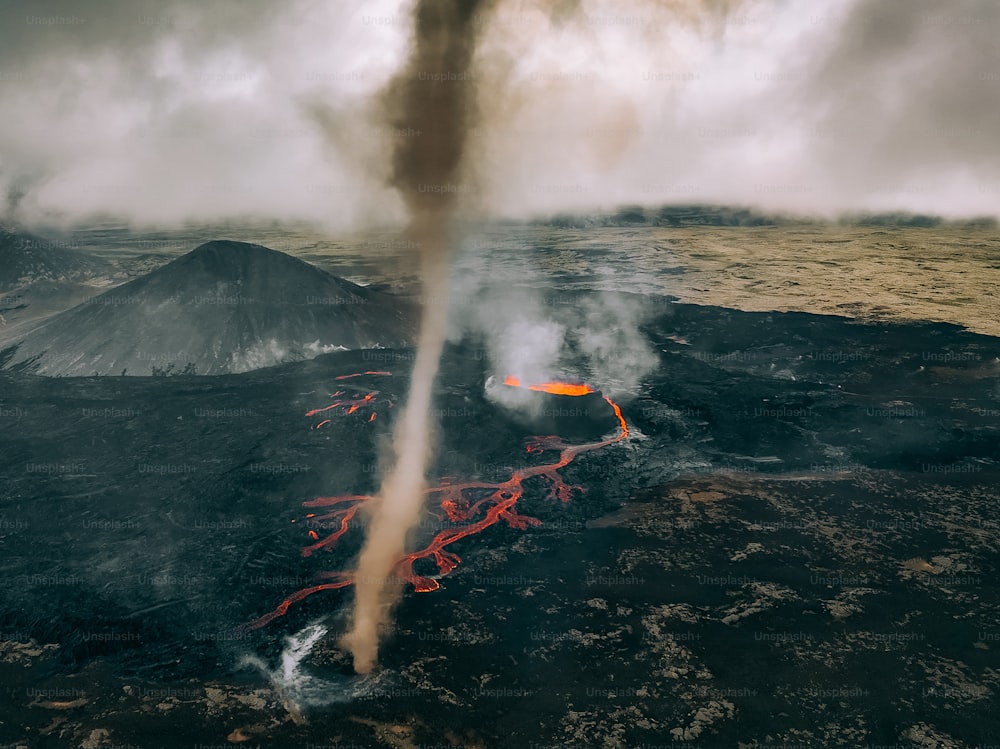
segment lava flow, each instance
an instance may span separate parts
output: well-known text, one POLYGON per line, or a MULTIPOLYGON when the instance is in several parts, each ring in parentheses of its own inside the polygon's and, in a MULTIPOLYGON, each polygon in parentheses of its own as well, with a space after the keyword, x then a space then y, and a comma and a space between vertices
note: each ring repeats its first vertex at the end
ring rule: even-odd
MULTIPOLYGON (((426 494, 437 497, 439 506, 451 523, 467 523, 439 531, 426 547, 403 556, 395 565, 395 579, 411 584, 417 592, 429 592, 441 587, 436 579, 414 573, 413 566, 418 560, 433 559, 441 576, 450 573, 462 559, 444 548, 462 539, 480 532, 502 520, 512 527, 519 529, 540 525, 541 520, 516 513, 515 506, 524 494, 523 483, 527 478, 542 477, 549 482, 548 498, 569 502, 574 489, 584 490, 565 483, 558 471, 573 461, 577 455, 602 448, 624 440, 629 436, 628 426, 617 403, 606 396, 601 396, 612 407, 618 422, 618 434, 602 441, 568 446, 559 436, 536 436, 528 438, 525 448, 529 455, 558 450, 558 458, 551 463, 514 470, 508 480, 497 483, 474 481, 450 483, 446 480, 426 490, 426 494), (476 500, 467 494, 489 492, 476 500)), ((362 504, 371 499, 371 495, 340 495, 307 500, 303 505, 310 508, 331 507, 337 508, 321 514, 310 513, 306 516, 310 524, 337 528, 322 540, 313 529, 308 533, 315 542, 301 549, 303 556, 310 556, 316 551, 334 546, 346 532, 362 504)), ((298 590, 282 601, 276 609, 249 623, 247 628, 258 628, 285 614, 292 605, 317 592, 347 587, 354 583, 352 572, 320 572, 317 577, 328 581, 298 590)), ((571 396, 581 396, 599 392, 588 385, 558 382, 523 385, 516 377, 506 377, 503 384, 541 392, 571 396)))
POLYGON ((598 392, 586 384, 576 384, 556 382, 543 383, 523 386, 518 378, 511 376, 507 376, 504 380, 505 385, 513 387, 525 387, 529 390, 553 394, 573 396, 581 396, 598 392))
MULTIPOLYGON (((305 415, 310 417, 339 409, 342 414, 352 414, 362 409, 371 409, 368 415, 367 422, 373 422, 376 418, 376 413, 374 409, 378 402, 377 398, 379 391, 372 391, 359 398, 347 398, 344 390, 339 390, 329 395, 336 400, 323 407, 310 410, 305 415)), ((344 380, 368 375, 391 376, 391 372, 383 371, 368 371, 364 372, 337 376, 335 380, 344 380)), ((326 418, 314 425, 312 429, 319 429, 331 423, 330 419, 326 418)), ((391 408, 393 404, 391 400, 386 400, 387 405, 391 408)))

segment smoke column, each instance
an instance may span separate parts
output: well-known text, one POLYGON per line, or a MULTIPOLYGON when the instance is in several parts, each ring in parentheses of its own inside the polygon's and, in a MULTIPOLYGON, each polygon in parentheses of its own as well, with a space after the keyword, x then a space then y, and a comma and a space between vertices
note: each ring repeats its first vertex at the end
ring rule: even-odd
POLYGON ((392 577, 395 565, 405 553, 408 532, 418 523, 424 502, 425 473, 431 453, 431 394, 447 332, 448 283, 450 234, 458 196, 464 191, 459 181, 473 101, 470 71, 475 45, 477 13, 489 0, 418 0, 414 9, 414 39, 407 68, 389 84, 384 101, 385 118, 393 136, 391 183, 403 197, 409 216, 409 233, 419 249, 424 293, 424 307, 407 404, 393 431, 394 463, 379 492, 355 576, 355 605, 350 628, 342 643, 352 654, 357 673, 368 673, 377 661, 379 636, 387 627, 389 614, 401 591, 401 581, 392 577))

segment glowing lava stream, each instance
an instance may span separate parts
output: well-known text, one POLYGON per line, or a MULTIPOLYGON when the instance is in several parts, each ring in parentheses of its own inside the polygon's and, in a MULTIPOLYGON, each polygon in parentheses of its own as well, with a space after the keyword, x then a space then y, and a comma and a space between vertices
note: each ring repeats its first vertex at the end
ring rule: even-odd
MULTIPOLYGON (((418 560, 433 557, 441 576, 450 573, 462 559, 444 548, 466 537, 478 533, 502 520, 512 527, 521 529, 542 524, 537 518, 517 514, 514 508, 523 493, 523 481, 535 477, 544 477, 551 482, 548 498, 568 502, 574 487, 565 483, 557 471, 572 462, 577 455, 602 448, 624 440, 629 436, 629 429, 618 405, 608 397, 601 396, 614 410, 619 429, 617 436, 596 442, 567 446, 559 436, 537 436, 528 438, 526 452, 536 454, 551 450, 560 450, 556 462, 514 470, 507 481, 495 483, 473 481, 454 484, 444 482, 425 491, 429 495, 440 495, 440 505, 451 522, 469 521, 485 509, 482 519, 468 524, 439 531, 425 548, 403 556, 394 566, 397 579, 410 583, 417 592, 430 592, 441 587, 437 580, 413 573, 413 564, 418 560), (488 496, 472 502, 463 495, 468 490, 493 490, 488 496)), ((345 534, 362 503, 373 498, 369 495, 340 495, 304 501, 303 506, 312 508, 348 505, 320 515, 311 513, 306 517, 313 523, 339 520, 337 530, 321 540, 313 530, 308 533, 316 542, 302 549, 303 556, 309 556, 315 551, 333 546, 345 534)), ((272 611, 249 623, 248 628, 258 628, 285 614, 292 605, 315 593, 351 586, 354 581, 352 572, 320 572, 316 577, 332 581, 300 589, 286 598, 272 611)), ((560 395, 581 396, 599 392, 587 385, 555 382, 523 386, 517 378, 506 377, 504 385, 560 395)), ((306 415, 311 415, 325 409, 318 409, 306 415)))
MULTIPOLYGON (((342 413, 350 415, 354 413, 363 407, 371 407, 372 409, 367 421, 372 422, 377 418, 374 409, 378 402, 376 398, 380 391, 371 391, 361 398, 351 399, 343 399, 344 391, 339 390, 329 395, 337 399, 326 406, 308 411, 305 415, 309 417, 339 408, 342 413)), ((337 376, 335 380, 343 380, 368 375, 391 376, 391 372, 383 371, 368 371, 364 372, 337 376)), ((331 419, 324 419, 312 427, 318 429, 330 423, 331 419)), ((393 404, 391 400, 386 400, 387 405, 391 408, 393 404)))

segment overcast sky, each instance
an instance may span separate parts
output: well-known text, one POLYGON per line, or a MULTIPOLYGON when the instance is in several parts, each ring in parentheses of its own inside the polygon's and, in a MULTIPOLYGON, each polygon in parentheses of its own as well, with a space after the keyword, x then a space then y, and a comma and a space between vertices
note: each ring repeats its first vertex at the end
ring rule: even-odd
MULTIPOLYGON (((478 207, 498 215, 519 216, 638 203, 713 201, 830 215, 847 210, 912 210, 954 215, 1000 215, 1000 7, 994 0, 765 0, 685 2, 497 0, 497 12, 483 23, 478 66, 464 78, 440 85, 476 85, 481 111, 463 191, 478 207)), ((404 61, 409 33, 408 3, 390 0, 353 3, 324 0, 183 0, 167 3, 120 0, 33 2, 0 5, 0 177, 15 217, 28 223, 47 217, 81 218, 100 210, 151 225, 250 214, 260 217, 316 219, 341 229, 402 218, 399 201, 383 186, 388 153, 377 115, 377 94, 404 61)))

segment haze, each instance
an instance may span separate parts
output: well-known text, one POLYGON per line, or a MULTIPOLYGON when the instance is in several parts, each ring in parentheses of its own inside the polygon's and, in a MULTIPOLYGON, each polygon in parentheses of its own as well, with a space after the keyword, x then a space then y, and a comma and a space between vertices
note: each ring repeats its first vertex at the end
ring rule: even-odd
MULTIPOLYGON (((1000 4, 971 0, 943 5, 927 0, 839 0, 818 5, 804 0, 698 4, 582 0, 577 3, 503 2, 480 47, 484 117, 475 138, 477 173, 465 186, 488 215, 518 217, 631 203, 717 202, 824 215, 857 210, 907 210, 953 216, 1000 215, 1000 151, 993 140, 1000 129, 1000 42, 1000 4)), ((8 220, 56 223, 90 219, 98 213, 124 217, 141 226, 244 216, 315 220, 337 230, 403 222, 403 208, 387 181, 386 133, 373 113, 376 95, 403 63, 410 26, 410 4, 380 0, 353 7, 316 0, 153 4, 108 0, 81 5, 63 2, 8 2, 0 12, 0 84, 5 110, 0 122, 0 171, 8 220)))

